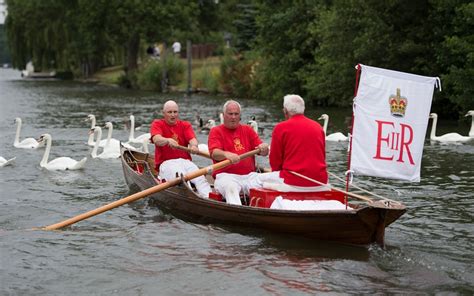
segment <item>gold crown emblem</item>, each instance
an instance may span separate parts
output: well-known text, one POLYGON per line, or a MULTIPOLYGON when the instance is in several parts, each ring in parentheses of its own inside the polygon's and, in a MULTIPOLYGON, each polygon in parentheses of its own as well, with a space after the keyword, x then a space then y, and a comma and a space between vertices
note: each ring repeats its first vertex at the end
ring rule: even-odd
POLYGON ((392 95, 389 97, 389 101, 390 109, 392 115, 398 117, 404 117, 408 101, 406 97, 402 97, 400 93, 401 93, 400 89, 398 87, 397 89, 397 93, 396 95, 392 95))

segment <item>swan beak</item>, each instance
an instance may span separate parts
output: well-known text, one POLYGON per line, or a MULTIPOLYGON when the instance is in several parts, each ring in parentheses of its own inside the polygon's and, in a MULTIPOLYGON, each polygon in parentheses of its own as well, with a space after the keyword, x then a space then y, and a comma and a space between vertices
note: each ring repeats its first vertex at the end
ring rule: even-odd
POLYGON ((324 118, 322 116, 318 118, 318 120, 322 120, 324 118))
POLYGON ((93 134, 95 130, 94 129, 90 129, 88 133, 89 135, 93 134))

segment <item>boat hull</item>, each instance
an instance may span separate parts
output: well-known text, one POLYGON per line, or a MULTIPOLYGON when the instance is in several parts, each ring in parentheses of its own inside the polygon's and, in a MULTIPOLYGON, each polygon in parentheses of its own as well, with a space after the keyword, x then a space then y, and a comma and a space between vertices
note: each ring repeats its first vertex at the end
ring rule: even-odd
MULTIPOLYGON (((352 205, 355 209, 343 210, 310 211, 275 210, 266 208, 232 205, 211 199, 203 199, 193 192, 185 181, 179 185, 150 195, 150 202, 165 211, 181 219, 204 224, 215 223, 219 224, 259 229, 305 237, 351 244, 364 245, 370 244, 375 242, 383 246, 385 228, 400 217, 407 210, 402 204, 392 205, 387 205, 381 202, 377 202, 370 205, 352 205)), ((129 187, 134 190, 144 190, 158 184, 152 173, 152 161, 145 154, 123 150, 128 156, 122 155, 122 163, 125 179, 129 187), (137 171, 130 159, 141 167, 137 171)))

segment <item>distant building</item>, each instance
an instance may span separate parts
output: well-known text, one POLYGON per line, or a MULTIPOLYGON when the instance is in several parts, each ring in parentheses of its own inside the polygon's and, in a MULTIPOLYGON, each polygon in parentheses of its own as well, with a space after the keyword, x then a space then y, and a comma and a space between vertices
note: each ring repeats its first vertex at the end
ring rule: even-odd
POLYGON ((5 1, 6 0, 0 0, 0 25, 3 25, 5 23, 5 19, 7 15, 7 7, 5 1))

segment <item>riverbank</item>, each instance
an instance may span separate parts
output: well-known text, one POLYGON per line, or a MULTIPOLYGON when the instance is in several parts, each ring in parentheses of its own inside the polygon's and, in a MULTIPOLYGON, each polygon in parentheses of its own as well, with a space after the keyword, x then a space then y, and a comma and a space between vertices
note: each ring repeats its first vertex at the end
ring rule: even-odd
MULTIPOLYGON (((221 57, 216 56, 203 59, 193 59, 191 66, 192 87, 193 91, 210 93, 219 92, 223 92, 223 91, 219 84, 220 77, 221 57)), ((123 66, 115 66, 103 68, 97 72, 89 79, 86 81, 92 81, 108 85, 119 85, 121 77, 125 74, 123 66)), ((188 88, 187 67, 187 59, 179 59, 185 65, 186 69, 184 74, 177 85, 168 85, 168 90, 174 92, 186 92, 188 88)))

